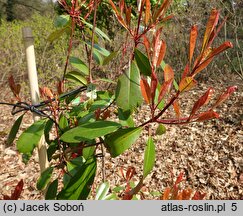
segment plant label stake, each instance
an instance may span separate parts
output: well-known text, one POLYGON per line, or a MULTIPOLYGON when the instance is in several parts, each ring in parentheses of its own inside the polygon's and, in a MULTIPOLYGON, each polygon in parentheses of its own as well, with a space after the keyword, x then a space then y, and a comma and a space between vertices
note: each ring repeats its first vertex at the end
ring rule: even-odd
MULTIPOLYGON (((33 39, 32 31, 30 27, 24 27, 22 30, 24 43, 26 52, 27 63, 28 75, 30 86, 31 99, 32 105, 36 105, 39 104, 39 91, 37 73, 35 57, 34 46, 34 37, 33 39)), ((41 173, 49 166, 47 155, 46 147, 43 135, 38 145, 39 164, 41 173)), ((33 112, 33 117, 34 121, 36 121, 40 119, 40 117, 34 113, 33 112)))

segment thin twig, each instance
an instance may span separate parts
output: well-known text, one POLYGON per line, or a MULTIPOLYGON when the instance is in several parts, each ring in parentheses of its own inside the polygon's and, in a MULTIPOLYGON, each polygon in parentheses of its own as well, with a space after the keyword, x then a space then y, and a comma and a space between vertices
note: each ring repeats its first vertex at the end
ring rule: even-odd
POLYGON ((94 14, 93 27, 92 31, 91 46, 90 52, 89 63, 89 80, 91 84, 92 82, 92 72, 91 68, 93 57, 93 51, 94 41, 94 37, 96 25, 97 8, 97 0, 94 0, 94 14))

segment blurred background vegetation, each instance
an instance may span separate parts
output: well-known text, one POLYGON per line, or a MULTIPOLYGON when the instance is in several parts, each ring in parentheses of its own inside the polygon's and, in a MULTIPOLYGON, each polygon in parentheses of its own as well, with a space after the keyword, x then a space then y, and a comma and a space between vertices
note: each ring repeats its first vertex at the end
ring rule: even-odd
MULTIPOLYGON (((62 75, 67 52, 68 40, 68 35, 62 37, 58 40, 51 43, 47 41, 48 36, 55 28, 53 24, 54 18, 63 13, 63 11, 56 2, 49 0, 31 0, 27 1, 23 0, 0 0, 0 85, 6 85, 8 76, 12 73, 17 80, 21 84, 26 82, 26 63, 21 30, 23 26, 31 26, 35 39, 35 46, 37 67, 41 84, 44 85, 56 79, 62 75)), ((217 44, 229 39, 234 45, 234 48, 223 54, 207 68, 207 75, 201 75, 202 80, 210 77, 216 77, 220 74, 229 73, 234 73, 238 75, 243 79, 243 0, 174 0, 170 10, 175 16, 173 20, 167 23, 164 27, 164 36, 168 46, 165 61, 172 65, 176 72, 181 73, 187 61, 188 43, 190 27, 194 24, 198 25, 201 37, 202 37, 206 23, 212 8, 221 8, 221 20, 225 16, 229 17, 217 40, 217 44)), ((124 44, 125 35, 122 29, 117 23, 108 3, 108 0, 102 0, 99 5, 97 23, 98 27, 108 34, 111 39, 111 43, 107 42, 103 45, 110 51, 116 50, 124 44)), ((97 72, 101 73, 105 76, 112 76, 112 73, 117 72, 117 68, 118 61, 103 69, 97 67, 97 72)), ((83 58, 83 45, 77 36, 74 45, 74 50, 72 55, 83 58)), ((126 0, 130 4, 137 5, 137 0, 126 0)), ((157 0, 152 0, 152 6, 156 7, 157 0)), ((89 16, 89 22, 92 23, 93 16, 89 16)), ((132 14, 136 17, 136 11, 132 14)), ((118 0, 113 1, 118 3, 118 0)))

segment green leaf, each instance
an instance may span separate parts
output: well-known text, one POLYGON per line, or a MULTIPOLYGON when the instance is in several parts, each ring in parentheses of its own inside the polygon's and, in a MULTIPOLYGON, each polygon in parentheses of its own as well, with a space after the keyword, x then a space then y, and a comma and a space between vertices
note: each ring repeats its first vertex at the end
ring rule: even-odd
POLYGON ((103 182, 99 187, 96 194, 95 199, 96 200, 104 200, 108 193, 110 185, 109 186, 109 182, 103 182))
POLYGON ((75 82, 79 85, 82 84, 80 85, 85 85, 87 84, 87 80, 86 79, 81 72, 75 71, 72 71, 68 72, 65 76, 65 77, 67 80, 75 82))
POLYGON ((150 76, 152 71, 151 70, 151 66, 149 61, 146 55, 145 55, 140 51, 137 49, 135 49, 135 59, 137 63, 137 65, 141 73, 142 74, 146 76, 150 76))
POLYGON ((164 71, 166 64, 163 60, 160 65, 163 70, 164 71))
POLYGON ((76 173, 70 180, 64 188, 58 195, 58 199, 71 200, 83 200, 87 198, 91 189, 91 186, 93 183, 96 172, 97 165, 96 160, 95 158, 91 158, 82 165, 76 173))
POLYGON ((33 124, 22 133, 17 141, 17 148, 19 152, 28 154, 32 154, 33 149, 37 146, 39 142, 41 137, 44 133, 45 123, 46 125, 46 120, 40 120, 33 123, 33 124))
POLYGON ((123 153, 126 150, 131 147, 132 144, 138 139, 142 129, 141 127, 132 127, 134 128, 130 128, 120 129, 115 132, 111 134, 106 136, 104 141, 106 147, 110 153, 112 157, 116 157, 123 153))
MULTIPOLYGON (((105 39, 110 42, 111 42, 111 41, 107 35, 97 27, 95 27, 95 33, 100 37, 105 39)), ((82 20, 82 21, 86 26, 92 30, 93 29, 93 25, 87 22, 83 19, 82 20)))
POLYGON ((66 186, 74 175, 78 172, 80 168, 85 162, 86 161, 84 157, 80 156, 81 157, 78 157, 67 162, 67 167, 68 173, 64 174, 63 178, 63 182, 64 186, 66 186))
POLYGON ((58 143, 57 139, 51 142, 50 143, 47 150, 48 161, 51 161, 52 157, 52 156, 56 151, 58 148, 58 143))
POLYGON ((40 177, 37 182, 37 189, 40 190, 44 189, 46 186, 50 181, 53 170, 53 167, 49 167, 42 172, 40 177))
MULTIPOLYGON (((110 52, 104 48, 98 45, 99 44, 94 44, 93 49, 94 50, 95 50, 101 54, 102 55, 106 57, 110 55, 110 52)), ((86 44, 90 47, 91 47, 91 43, 90 42, 86 42, 86 44)))
POLYGON ((59 126, 61 129, 61 130, 65 132, 66 131, 69 129, 69 124, 68 120, 65 115, 62 114, 59 119, 59 126))
POLYGON ((48 187, 45 197, 46 200, 54 200, 56 198, 58 186, 58 179, 57 179, 53 181, 48 187))
POLYGON ((22 121, 24 114, 18 117, 18 118, 13 125, 10 132, 9 133, 7 140, 7 146, 11 145, 16 137, 18 131, 22 121))
POLYGON ((139 85, 140 79, 140 75, 137 66, 134 61, 132 63, 127 71, 122 75, 119 78, 116 90, 116 97, 117 105, 124 110, 132 110, 143 102, 143 100, 140 89, 140 83, 139 85))
POLYGON ((93 49, 93 57, 97 64, 102 65, 103 65, 103 62, 104 58, 103 57, 97 50, 93 49))
POLYGON ((76 57, 71 56, 70 58, 70 62, 73 67, 77 69, 85 75, 88 75, 89 74, 89 70, 85 63, 83 61, 76 57))
POLYGON ((166 132, 166 128, 163 124, 159 124, 156 130, 156 135, 161 135, 165 133, 166 132))
POLYGON ((94 139, 98 137, 100 137, 113 132, 117 130, 121 125, 115 122, 107 121, 95 121, 97 122, 86 123, 69 130, 66 132, 61 136, 61 140, 68 143, 78 143, 82 141, 85 141, 94 139))
POLYGON ((125 187, 121 186, 115 186, 117 187, 113 188, 112 192, 113 191, 117 193, 121 192, 121 191, 125 190, 125 187))
POLYGON ((64 33, 68 33, 70 32, 70 28, 67 26, 64 27, 60 29, 58 29, 53 32, 48 36, 47 40, 51 43, 55 40, 61 37, 64 33))
POLYGON ((66 26, 69 22, 70 20, 70 16, 68 15, 61 15, 57 17, 54 21, 54 26, 58 28, 66 26))
POLYGON ((107 65, 109 63, 115 58, 116 58, 119 52, 117 51, 110 53, 110 55, 105 58, 104 57, 103 64, 103 65, 107 65))
POLYGON ((173 79, 173 84, 176 90, 177 92, 179 88, 179 87, 178 83, 174 80, 173 79))
POLYGON ((118 111, 118 117, 120 121, 120 124, 123 126, 134 127, 134 122, 132 117, 131 114, 130 110, 124 111, 123 110, 119 108, 118 111))
POLYGON ((50 132, 53 126, 53 121, 49 119, 46 123, 44 130, 45 140, 49 145, 52 141, 50 139, 50 135, 49 137, 50 133, 50 132))
POLYGON ((89 146, 91 147, 87 147, 83 148, 82 153, 83 153, 83 157, 87 160, 92 156, 93 156, 96 148, 95 146, 89 146))
POLYGON ((106 200, 118 200, 118 196, 117 198, 116 194, 112 193, 108 195, 103 199, 106 200))
POLYGON ((145 178, 153 168, 155 163, 155 146, 153 141, 151 137, 149 137, 145 150, 144 160, 143 169, 143 178, 145 178))

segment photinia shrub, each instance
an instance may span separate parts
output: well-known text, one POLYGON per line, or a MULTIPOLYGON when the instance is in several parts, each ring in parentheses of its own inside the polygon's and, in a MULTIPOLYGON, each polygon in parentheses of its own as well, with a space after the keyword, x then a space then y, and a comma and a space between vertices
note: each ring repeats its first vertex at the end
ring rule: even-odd
MULTIPOLYGON (((70 34, 68 53, 63 75, 55 90, 42 86, 41 91, 43 101, 38 105, 32 106, 22 102, 19 94, 20 86, 16 85, 13 78, 9 79, 10 86, 18 103, 14 105, 13 113, 29 110, 43 117, 42 119, 34 123, 21 134, 17 141, 17 148, 27 163, 42 136, 44 136, 48 147, 47 154, 50 165, 41 175, 37 183, 37 189, 46 191, 46 199, 87 199, 95 179, 97 168, 97 157, 104 158, 105 149, 109 152, 111 157, 117 157, 122 154, 132 146, 140 136, 142 132, 147 135, 147 140, 144 155, 143 173, 138 184, 133 187, 129 183, 135 171, 130 167, 125 177, 127 183, 123 199, 132 199, 140 190, 146 177, 152 171, 155 161, 155 152, 156 146, 151 131, 151 123, 157 123, 156 133, 160 135, 166 132, 165 124, 185 124, 219 118, 219 114, 214 110, 222 103, 236 90, 237 86, 230 86, 209 106, 202 113, 201 108, 207 106, 214 95, 214 89, 210 88, 200 97, 196 100, 189 115, 184 116, 180 105, 184 92, 193 90, 197 84, 196 76, 212 62, 215 57, 227 49, 234 47, 228 40, 216 48, 212 45, 225 21, 219 24, 219 11, 215 9, 212 10, 207 23, 200 51, 196 57, 194 51, 197 45, 198 29, 196 25, 191 27, 188 49, 188 62, 182 70, 180 82, 176 82, 173 67, 164 61, 167 47, 165 39, 161 39, 164 23, 174 17, 166 12, 172 1, 170 0, 158 1, 156 8, 151 6, 151 0, 140 0, 137 8, 129 6, 122 0, 117 4, 110 0, 109 3, 118 21, 123 28, 127 35, 123 48, 112 52, 99 45, 102 41, 111 42, 108 36, 96 26, 96 16, 98 1, 82 1, 72 0, 70 5, 64 0, 58 0, 65 11, 65 14, 58 16, 54 23, 59 28, 49 36, 48 40, 52 42, 64 34, 70 34), (120 56, 127 64, 118 79, 110 80, 95 76, 95 65, 103 67, 120 56), (87 58, 81 59, 71 55, 71 53, 75 31, 79 31, 87 58), (144 103, 150 108, 150 120, 135 123, 132 114, 138 111, 144 103), (115 91, 102 88, 102 82, 107 82, 114 86, 115 91), (171 106, 174 111, 174 117, 168 117, 167 113, 171 106), (93 23, 88 23, 87 18, 93 13, 93 23), (163 80, 158 79, 158 73, 163 73, 163 80), (52 177, 54 172, 60 173, 57 178, 52 177), (68 65, 72 66, 73 70, 68 71, 68 65), (58 187, 60 179, 63 187, 58 187), (132 16, 135 10, 138 16, 132 16), (100 148, 103 153, 97 153, 100 148)), ((182 178, 181 174, 171 189, 167 187, 161 199, 180 199, 189 198, 191 191, 179 191, 178 186, 182 178)), ((103 182, 98 189, 95 199, 117 199, 113 193, 108 195, 109 185, 103 171, 103 182)), ((23 118, 22 114, 15 123, 9 135, 8 144, 12 144, 23 118)), ((202 199, 205 195, 195 194, 194 199, 202 199)))

